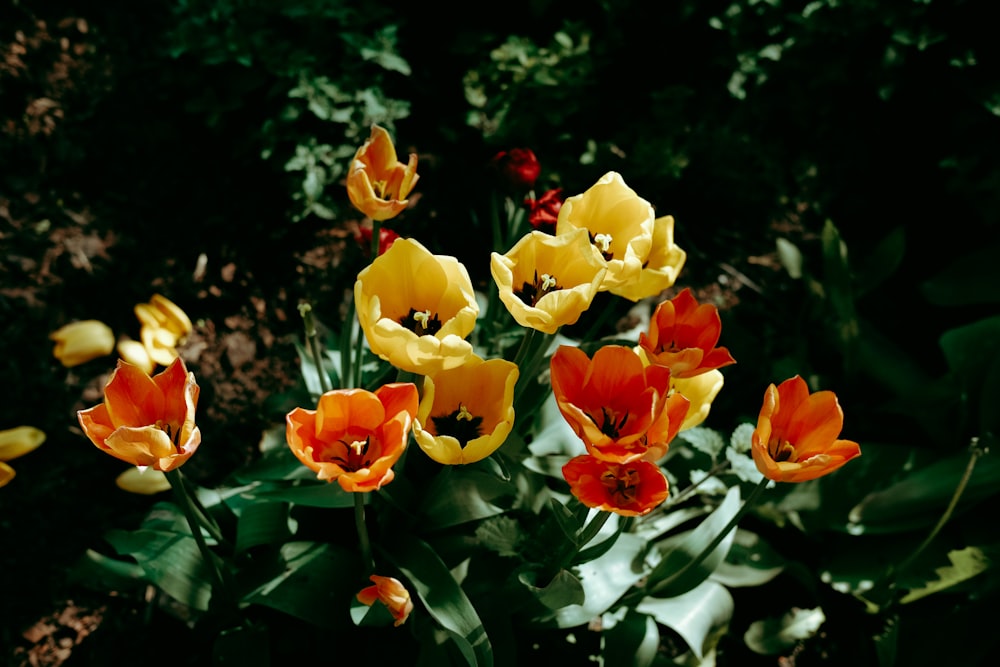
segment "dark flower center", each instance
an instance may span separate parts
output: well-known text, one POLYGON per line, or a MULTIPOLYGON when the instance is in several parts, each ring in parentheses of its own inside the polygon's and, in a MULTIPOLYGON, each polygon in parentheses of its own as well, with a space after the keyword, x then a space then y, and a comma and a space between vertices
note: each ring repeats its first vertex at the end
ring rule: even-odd
POLYGON ((772 438, 768 445, 768 451, 772 459, 776 462, 783 462, 791 460, 794 462, 795 448, 793 444, 785 440, 778 438, 772 438))
POLYGON ((464 446, 470 441, 482 435, 482 417, 472 415, 467 409, 465 405, 460 403, 458 408, 449 414, 430 418, 438 435, 447 435, 455 438, 464 446))
POLYGON ((354 440, 349 442, 345 439, 332 444, 316 457, 318 462, 329 462, 337 464, 346 471, 356 471, 366 467, 370 467, 371 462, 368 456, 372 443, 371 435, 367 435, 363 440, 354 440))
POLYGON ((619 466, 615 466, 601 474, 601 484, 608 489, 617 506, 621 507, 634 503, 636 499, 640 480, 638 471, 631 469, 622 470, 619 466))
POLYGON ((562 287, 558 285, 555 277, 544 273, 539 276, 536 270, 532 283, 524 282, 520 290, 515 290, 514 294, 530 307, 534 307, 545 294, 562 289, 562 287))
POLYGON ((605 435, 616 440, 620 435, 622 430, 627 422, 629 416, 627 411, 618 419, 616 419, 618 413, 603 406, 601 408, 601 417, 600 421, 592 415, 588 414, 588 416, 601 431, 605 435))
POLYGON ((411 308, 406 316, 400 320, 400 324, 406 328, 409 329, 419 336, 436 334, 441 328, 442 325, 437 313, 432 314, 429 310, 417 311, 411 308))
POLYGON ((591 243, 600 251, 605 261, 613 260, 614 254, 611 248, 612 236, 609 234, 597 233, 599 234, 589 234, 591 243))

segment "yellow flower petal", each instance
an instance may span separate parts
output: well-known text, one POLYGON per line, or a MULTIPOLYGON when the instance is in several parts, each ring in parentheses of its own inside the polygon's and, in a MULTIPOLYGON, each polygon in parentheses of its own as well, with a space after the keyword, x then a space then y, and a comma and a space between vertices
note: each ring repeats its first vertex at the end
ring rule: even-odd
POLYGON ((124 339, 118 342, 117 347, 118 352, 121 358, 130 363, 140 368, 147 374, 152 374, 156 364, 150 356, 146 348, 141 342, 130 339, 124 339))
POLYGON ((94 359, 111 354, 115 347, 115 339, 113 331, 105 324, 97 320, 84 320, 65 325, 48 336, 56 343, 53 354, 65 367, 73 367, 94 359))
POLYGON ((46 434, 41 430, 31 426, 20 426, 15 428, 0 431, 0 461, 8 461, 13 460, 32 451, 42 444, 46 438, 46 434))
POLYGON ((16 475, 15 470, 5 463, 0 460, 0 487, 7 485, 16 475))
POLYGON ((171 489, 170 483, 163 472, 150 468, 141 469, 137 467, 130 467, 116 477, 116 485, 124 491, 141 495, 153 495, 171 489))

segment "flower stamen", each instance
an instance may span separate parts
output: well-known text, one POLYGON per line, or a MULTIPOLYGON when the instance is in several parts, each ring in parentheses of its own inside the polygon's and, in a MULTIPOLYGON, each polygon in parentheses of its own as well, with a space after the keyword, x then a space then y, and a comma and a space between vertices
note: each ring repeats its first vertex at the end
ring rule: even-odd
POLYGON ((442 324, 437 314, 433 314, 430 310, 415 311, 412 307, 406 316, 400 320, 400 324, 409 329, 419 336, 436 334, 441 328, 442 324))
POLYGON ((515 290, 514 293, 523 302, 527 305, 533 307, 548 293, 562 289, 558 284, 556 277, 550 274, 544 273, 539 276, 536 270, 534 273, 533 283, 523 282, 521 290, 515 290))

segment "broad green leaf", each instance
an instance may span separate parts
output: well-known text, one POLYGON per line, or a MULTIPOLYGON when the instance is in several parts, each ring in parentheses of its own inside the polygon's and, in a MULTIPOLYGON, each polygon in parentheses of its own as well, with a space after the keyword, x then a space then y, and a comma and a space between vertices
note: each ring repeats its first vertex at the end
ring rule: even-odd
POLYGON ((735 537, 735 531, 731 531, 697 566, 687 567, 706 550, 740 509, 740 488, 734 485, 729 491, 719 507, 694 530, 661 541, 657 546, 663 555, 650 574, 645 590, 656 591, 657 596, 670 597, 680 595, 695 588, 709 577, 726 557, 735 537))
POLYGON ((284 566, 282 571, 244 596, 244 602, 263 605, 296 617, 318 626, 328 628, 336 627, 348 621, 349 600, 365 583, 362 579, 357 555, 346 549, 325 544, 301 541, 288 543, 282 546, 280 554, 284 566))
POLYGON ((112 530, 106 535, 106 539, 119 553, 133 556, 142 568, 148 580, 178 601, 194 609, 207 611, 212 593, 211 576, 193 537, 177 533, 151 530, 126 531, 112 530))
POLYGON ((998 315, 947 331, 940 337, 940 343, 949 367, 952 371, 961 375, 977 376, 983 369, 984 360, 994 358, 1000 350, 1000 315, 998 315))
POLYGON ((660 646, 660 635, 658 627, 653 617, 633 610, 627 610, 623 618, 612 623, 609 619, 610 614, 606 614, 602 626, 603 643, 601 652, 602 664, 610 666, 617 665, 631 665, 635 667, 648 667, 652 665, 660 646))
POLYGON ((495 516, 485 520, 478 525, 475 532, 476 539, 481 546, 493 551, 502 556, 519 556, 518 544, 521 538, 521 530, 517 521, 507 516, 495 516))
POLYGON ((412 585, 429 613, 451 636, 469 665, 480 667, 490 667, 493 663, 493 654, 489 639, 476 610, 445 564, 428 544, 414 537, 397 534, 379 550, 382 556, 403 573, 412 585))
POLYGON ((428 530, 435 530, 497 515, 507 511, 505 507, 494 502, 513 495, 516 489, 509 481, 505 481, 483 470, 472 467, 449 466, 444 469, 433 487, 426 495, 426 502, 421 509, 421 525, 428 530))
POLYGON ((142 567, 135 562, 119 560, 105 555, 88 548, 77 561, 70 572, 70 580, 74 583, 82 584, 93 589, 104 590, 116 590, 120 591, 145 587, 147 583, 142 567))
POLYGON ((730 587, 759 586, 773 579, 785 569, 785 559, 754 533, 737 528, 735 532, 734 542, 726 558, 712 574, 711 579, 730 587))
POLYGON ((775 655, 792 647, 800 641, 812 637, 826 620, 822 608, 818 607, 813 609, 792 609, 780 618, 772 618, 756 621, 750 625, 744 636, 745 644, 756 653, 764 655, 775 655))
POLYGON ((858 296, 869 291, 880 284, 898 269, 904 257, 906 246, 905 230, 904 226, 897 226, 872 248, 868 255, 862 258, 856 267, 856 282, 858 296))
POLYGON ((519 582, 528 589, 535 598, 548 609, 557 610, 570 605, 578 605, 583 604, 585 596, 581 582, 574 574, 566 570, 561 570, 548 582, 538 582, 537 577, 537 572, 532 569, 526 569, 519 573, 518 578, 519 582))
POLYGON ((288 504, 283 502, 263 502, 249 505, 241 512, 237 525, 236 543, 235 548, 237 553, 241 553, 253 547, 270 544, 279 544, 291 537, 292 531, 290 521, 288 504))
POLYGON ((849 264, 847 247, 833 222, 828 220, 821 233, 824 263, 823 284, 824 290, 836 319, 838 337, 842 345, 852 345, 857 337, 859 328, 854 303, 851 268, 849 264))
POLYGON ((903 604, 909 603, 940 591, 947 589, 956 584, 971 578, 986 570, 989 566, 990 562, 979 548, 973 547, 967 547, 963 549, 950 551, 948 555, 951 565, 935 569, 939 579, 930 582, 922 588, 911 590, 899 601, 903 604))
POLYGON ((721 584, 711 581, 704 581, 696 587, 680 595, 667 598, 646 597, 635 607, 638 612, 650 615, 660 623, 670 628, 683 638, 690 649, 699 659, 703 657, 707 638, 717 629, 728 624, 734 611, 734 601, 728 590, 721 584))
POLYGON ((978 248, 956 260, 942 271, 924 283, 920 289, 927 300, 935 305, 950 306, 959 306, 1000 303, 1000 264, 995 260, 1000 254, 1000 247, 993 245, 978 248))
POLYGON ((257 501, 274 502, 286 502, 303 506, 325 508, 340 508, 353 507, 355 503, 354 494, 343 490, 337 483, 309 481, 304 481, 288 483, 262 483, 244 493, 244 495, 257 501))

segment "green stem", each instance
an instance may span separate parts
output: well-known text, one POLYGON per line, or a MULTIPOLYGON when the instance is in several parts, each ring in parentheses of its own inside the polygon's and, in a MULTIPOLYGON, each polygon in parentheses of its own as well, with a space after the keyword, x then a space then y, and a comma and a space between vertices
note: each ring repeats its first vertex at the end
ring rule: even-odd
POLYGON ((375 570, 370 541, 365 520, 365 512, 364 508, 365 494, 361 492, 355 492, 354 497, 355 503, 354 508, 355 522, 360 544, 363 565, 366 577, 374 572, 374 568, 375 570))
POLYGON ((731 465, 729 460, 724 460, 715 464, 702 479, 697 482, 690 485, 678 493, 674 498, 670 499, 666 506, 671 507, 684 501, 698 489, 698 487, 709 479, 716 476, 727 469, 731 465))
POLYGON ((665 589, 671 583, 677 580, 690 570, 701 564, 723 541, 726 537, 737 525, 750 508, 755 504, 770 480, 764 476, 754 488, 737 512, 717 535, 698 555, 669 577, 656 584, 647 594, 653 595, 665 589))
MULTIPOLYGON (((351 297, 349 302, 347 315, 344 320, 340 334, 339 347, 341 366, 340 383, 342 388, 346 388, 353 377, 353 353, 352 338, 355 316, 355 306, 353 297, 351 297)), ((359 330, 359 336, 363 335, 359 330)))
POLYGON ((213 589, 222 599, 227 608, 234 612, 238 609, 236 599, 231 593, 227 586, 214 554, 209 548, 202 533, 202 527, 198 520, 195 508, 179 467, 164 474, 171 485, 175 498, 183 513, 204 562, 209 571, 213 581, 213 589))
POLYGON ((377 258, 379 254, 380 244, 381 222, 377 220, 373 220, 372 236, 370 248, 370 262, 377 258))
POLYGON ((325 369, 323 362, 323 358, 314 316, 313 317, 311 304, 303 302, 299 304, 298 308, 304 324, 305 335, 319 378, 322 393, 326 393, 332 389, 329 377, 325 369))

